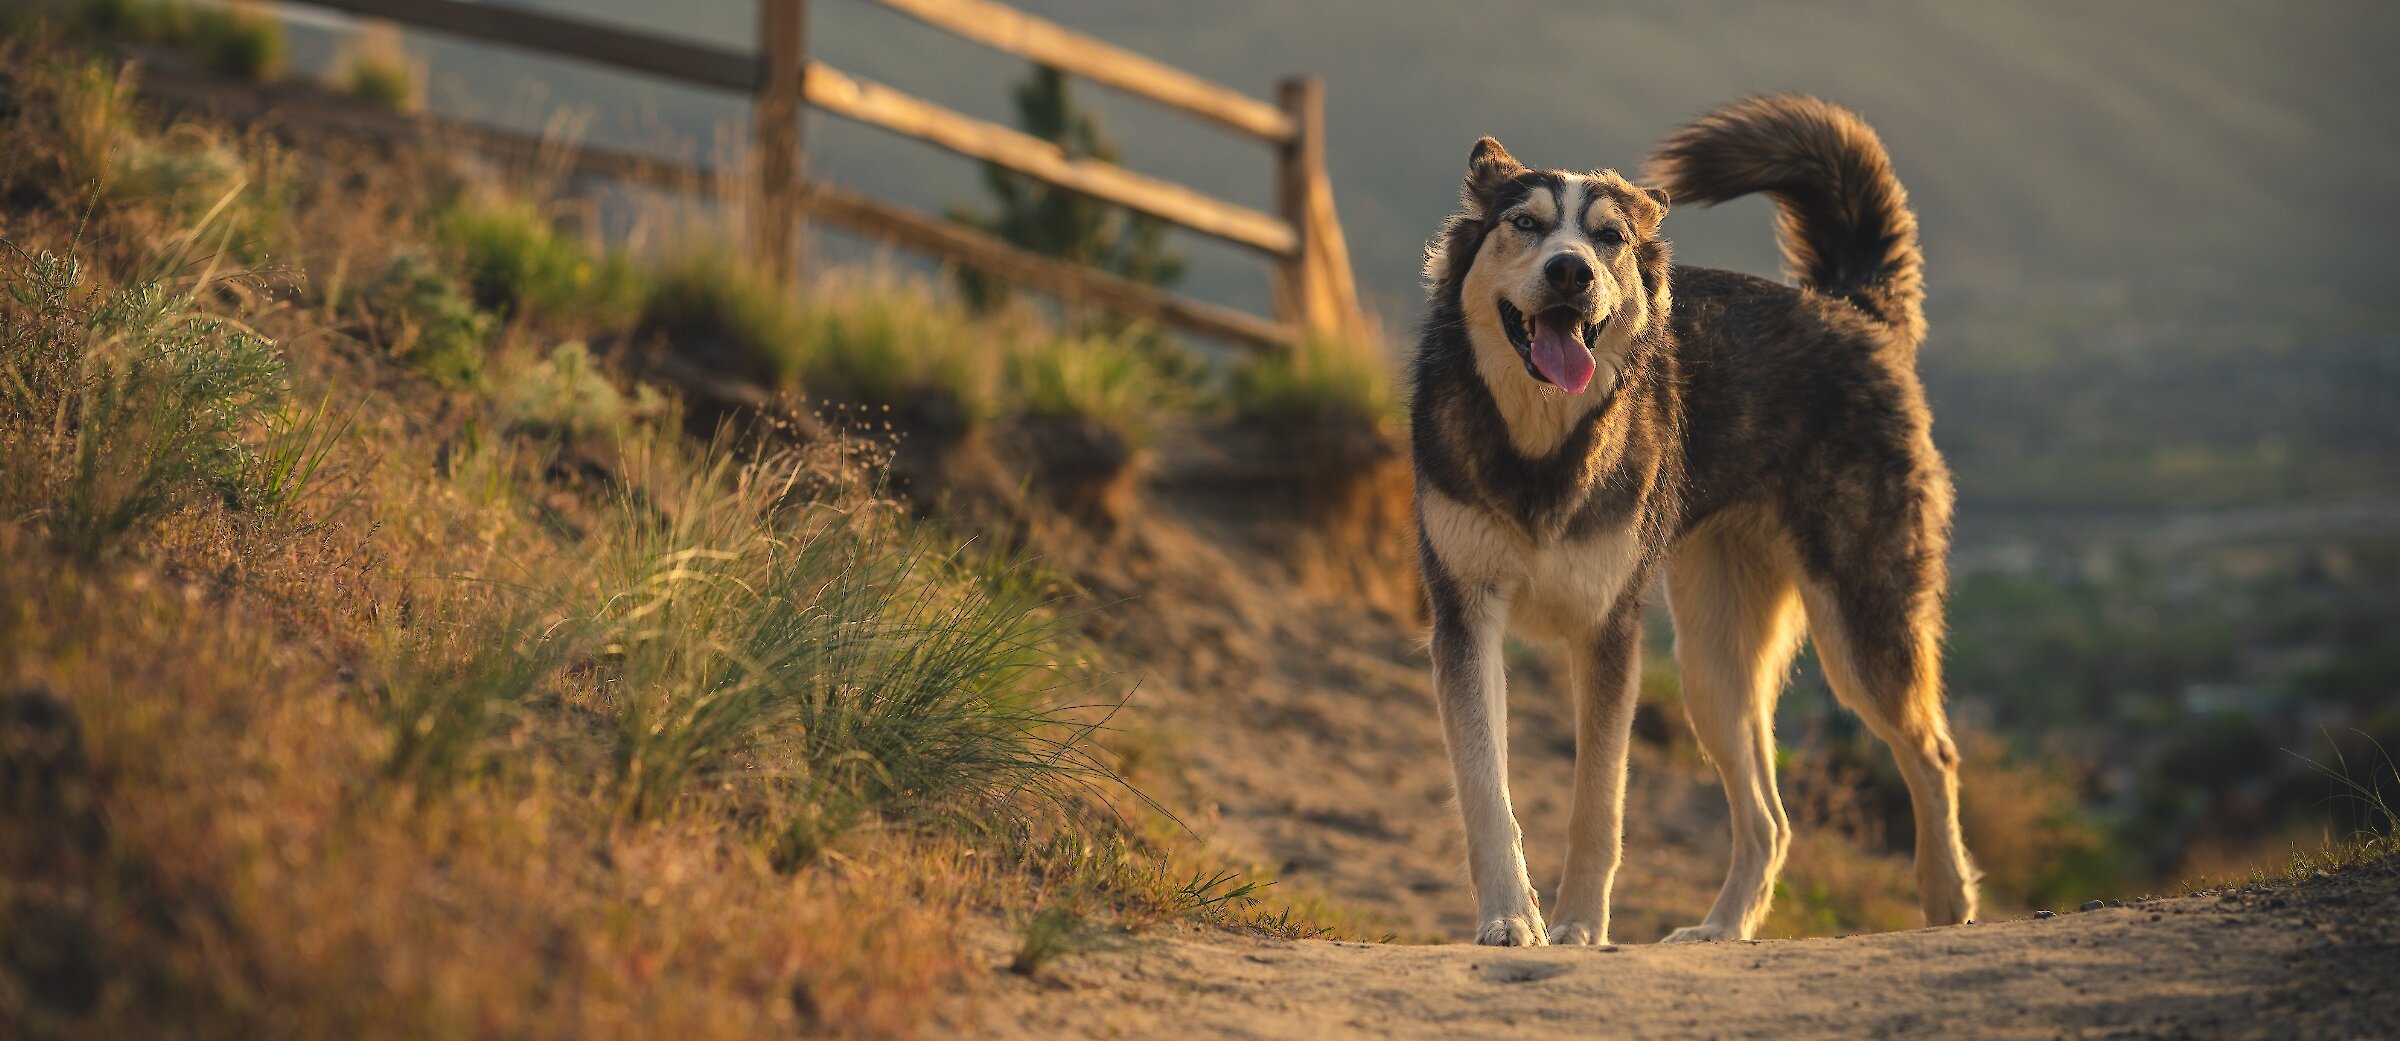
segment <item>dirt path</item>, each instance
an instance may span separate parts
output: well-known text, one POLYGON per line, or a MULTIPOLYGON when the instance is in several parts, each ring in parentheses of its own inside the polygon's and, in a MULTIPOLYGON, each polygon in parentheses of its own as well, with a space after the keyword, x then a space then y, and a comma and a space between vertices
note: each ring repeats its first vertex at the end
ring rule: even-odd
MULTIPOLYGON (((2331 877, 2280 890, 2205 896, 1973 926, 1845 938, 1688 946, 1530 949, 1266 941, 1206 932, 1149 934, 1058 959, 1030 981, 1006 972, 1013 937, 988 937, 993 984, 972 1018, 989 1037, 1457 1038, 1527 1036, 1857 1038, 1863 1037, 2400 1038, 2400 877, 2388 871, 2331 877)), ((1058 551, 1103 605, 1089 628, 1143 673, 1127 717, 1162 743, 1201 808, 1191 823, 1219 847, 1279 871, 1286 885, 1382 916, 1403 939, 1457 938, 1473 931, 1462 844, 1421 650, 1409 619, 1311 595, 1267 564, 1274 548, 1221 501, 1161 494, 1146 519, 1108 546, 1058 551)), ((1725 866, 1724 801, 1708 769, 1665 746, 1636 742, 1628 803, 1628 861, 1617 888, 1616 936, 1646 942, 1703 913, 1725 866)), ((1512 776, 1534 876, 1547 898, 1557 873, 1572 762, 1571 714, 1531 660, 1512 671, 1512 776)))
POLYGON ((1505 950, 1453 945, 1424 947, 1258 941, 1222 936, 1145 937, 1108 951, 1069 956, 1032 981, 1010 980, 982 1015, 984 1037, 1206 1037, 1287 1039, 1605 1036, 1615 1038, 2143 1038, 2387 1039, 2400 1036, 2400 876, 2385 870, 2335 876, 2292 887, 2151 902, 2040 919, 1849 938, 1674 946, 1505 950))
MULTIPOLYGON (((1273 870, 1287 887, 1373 914, 1405 941, 1471 937, 1473 904, 1464 877, 1465 854, 1423 650, 1414 620, 1298 589, 1243 532, 1192 500, 1164 496, 1119 544, 1070 562, 1105 607, 1091 623, 1095 635, 1140 669, 1140 684, 1123 719, 1163 744, 1200 808, 1189 823, 1232 856, 1273 870)), ((1702 916, 1723 874, 1727 843, 1723 796, 1707 767, 1642 743, 1633 755, 1628 838, 1635 852, 1620 877, 1617 921, 1624 936, 1652 939, 1702 916)), ((1572 712, 1534 660, 1513 672, 1511 768, 1535 879, 1548 888, 1560 870, 1573 760, 1572 712)))

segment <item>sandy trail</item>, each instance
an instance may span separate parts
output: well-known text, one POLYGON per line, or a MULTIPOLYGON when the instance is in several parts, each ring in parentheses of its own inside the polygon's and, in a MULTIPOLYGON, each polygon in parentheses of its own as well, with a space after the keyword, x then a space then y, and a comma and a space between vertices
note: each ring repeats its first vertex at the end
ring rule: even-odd
POLYGON ((981 1017, 988 1037, 1206 1037, 1280 1039, 1606 1036, 1614 1038, 2159 1038, 2367 1039, 2400 1037, 2400 877, 2387 869, 2355 872, 2288 887, 2150 902, 2041 919, 1836 939, 1510 950, 1454 945, 1424 947, 1269 941, 1202 935, 1132 939, 1113 950, 1070 956, 1030 981, 1009 980, 981 1017))

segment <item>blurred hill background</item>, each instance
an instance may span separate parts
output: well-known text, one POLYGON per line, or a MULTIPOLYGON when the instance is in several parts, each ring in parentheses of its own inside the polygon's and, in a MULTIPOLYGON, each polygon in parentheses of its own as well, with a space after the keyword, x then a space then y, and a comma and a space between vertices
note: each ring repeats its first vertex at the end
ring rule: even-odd
MULTIPOLYGON (((1419 0, 1223 0, 1203 6, 1024 0, 1019 7, 1266 97, 1278 76, 1306 70, 1328 81, 1330 166, 1362 288, 1400 347, 1408 339, 1422 241, 1452 206, 1468 143, 1488 132, 1537 165, 1636 167, 1661 133, 1713 105, 1750 92, 1807 90, 1857 109, 1881 132, 1923 218, 1934 330, 1921 363, 1962 493, 1951 665, 1962 717, 2057 768, 2107 842, 2064 871, 2135 880, 2213 869, 2345 823, 2306 762, 2363 733, 2400 746, 2400 395, 2399 197, 2400 64, 2388 60, 2400 8, 2372 3, 1778 4, 1741 0, 1455 5, 1419 0)), ((584 139, 704 155, 746 116, 735 101, 609 72, 412 34, 410 47, 429 58, 434 110, 538 129, 561 107, 591 113, 584 139)), ((859 2, 813 2, 809 48, 829 64, 1004 123, 1022 64, 859 2)), ((1272 205, 1269 157, 1258 146, 1092 89, 1083 93, 1121 144, 1126 163, 1256 207, 1272 205)), ((982 198, 976 165, 912 142, 812 114, 806 137, 811 174, 931 210, 982 198)), ((1683 261, 1771 274, 1777 266, 1767 205, 1748 200, 1713 211, 1678 209, 1667 224, 1683 261)), ((749 0, 558 0, 535 5, 745 47, 754 18, 749 0)), ((1226 247, 1184 236, 1194 294, 1258 309, 1268 296, 1264 268, 1226 247)), ((1838 760, 1861 739, 1806 675, 1783 713, 1790 740, 1838 760)), ((293 42, 301 65, 332 51, 334 35, 301 27, 293 42)), ((866 248, 831 240, 819 256, 859 257, 866 248)))

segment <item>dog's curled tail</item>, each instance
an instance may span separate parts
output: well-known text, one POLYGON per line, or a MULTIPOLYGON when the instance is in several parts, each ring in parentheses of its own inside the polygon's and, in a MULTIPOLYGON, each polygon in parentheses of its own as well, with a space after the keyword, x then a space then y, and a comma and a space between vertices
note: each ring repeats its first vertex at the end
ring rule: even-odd
POLYGON ((1752 193, 1766 192, 1778 204, 1778 239, 1792 276, 1805 286, 1848 301, 1916 344, 1924 337, 1922 274, 1917 222, 1878 136, 1857 114, 1809 95, 1758 96, 1721 108, 1671 134, 1650 161, 1650 172, 1677 202, 1712 204, 1752 193))

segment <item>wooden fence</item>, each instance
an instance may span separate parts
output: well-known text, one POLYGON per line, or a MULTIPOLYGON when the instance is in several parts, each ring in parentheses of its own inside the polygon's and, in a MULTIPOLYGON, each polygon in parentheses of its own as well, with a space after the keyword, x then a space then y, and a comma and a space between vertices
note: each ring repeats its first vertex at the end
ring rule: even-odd
MULTIPOLYGON (((747 52, 667 38, 545 12, 457 0, 296 0, 304 4, 748 94, 753 101, 752 158, 761 210, 754 244, 771 271, 790 276, 803 217, 1002 277, 1036 290, 1252 347, 1279 348, 1316 336, 1363 341, 1367 334, 1324 163, 1323 86, 1313 77, 1286 78, 1273 105, 990 0, 871 0, 936 28, 1183 112, 1260 140, 1275 149, 1277 214, 1268 214, 1092 158, 1071 156, 1052 143, 839 71, 806 56, 806 0, 757 0, 759 50, 747 52), (810 107, 906 136, 1261 253, 1273 263, 1274 316, 1271 320, 1021 249, 979 231, 804 177, 801 110, 810 107)), ((693 183, 689 165, 587 148, 588 168, 654 183, 693 183)), ((530 145, 531 140, 486 128, 456 128, 488 143, 530 145)))

